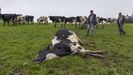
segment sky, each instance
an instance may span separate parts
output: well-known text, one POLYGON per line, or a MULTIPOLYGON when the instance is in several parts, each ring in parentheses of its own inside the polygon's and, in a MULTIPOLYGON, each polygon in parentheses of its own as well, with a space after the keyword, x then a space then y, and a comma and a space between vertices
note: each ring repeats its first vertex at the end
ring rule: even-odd
POLYGON ((27 15, 34 15, 36 19, 37 18, 40 16, 71 16, 88 16, 90 14, 90 10, 94 10, 94 12, 97 16, 104 17, 112 17, 116 18, 117 17, 119 12, 121 12, 125 15, 127 14, 131 15, 133 12, 133 0, 0 0, 0 6, 2 14, 5 13, 13 13, 27 15))

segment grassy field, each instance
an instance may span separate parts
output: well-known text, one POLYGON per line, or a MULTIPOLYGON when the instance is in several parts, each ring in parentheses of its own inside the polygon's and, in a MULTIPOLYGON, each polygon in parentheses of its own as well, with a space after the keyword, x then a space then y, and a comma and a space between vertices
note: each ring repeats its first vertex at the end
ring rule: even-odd
POLYGON ((78 36, 81 40, 88 44, 88 46, 84 45, 83 47, 87 49, 94 50, 101 50, 105 52, 105 59, 88 58, 84 58, 77 55, 72 55, 64 57, 58 58, 44 62, 40 64, 35 64, 30 61, 37 55, 38 51, 44 48, 50 43, 53 36, 56 31, 60 29, 59 25, 56 29, 52 24, 46 25, 29 25, 11 26, 7 26, 3 27, 1 23, 0 25, 0 75, 133 75, 133 24, 126 24, 125 26, 125 30, 127 33, 127 35, 123 36, 118 35, 117 27, 114 23, 114 25, 105 25, 105 29, 104 30, 100 28, 96 30, 94 35, 86 36, 86 30, 81 29, 77 29, 73 26, 67 26, 67 28, 74 31, 78 36))

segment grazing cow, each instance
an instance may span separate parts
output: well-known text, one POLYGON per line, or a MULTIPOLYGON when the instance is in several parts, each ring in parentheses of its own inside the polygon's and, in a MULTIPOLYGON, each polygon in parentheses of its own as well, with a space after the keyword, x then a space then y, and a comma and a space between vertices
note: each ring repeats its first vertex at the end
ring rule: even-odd
POLYGON ((0 14, 0 16, 3 20, 4 21, 3 24, 4 27, 6 22, 9 26, 9 22, 12 21, 13 25, 15 25, 15 18, 19 15, 15 14, 0 14))
POLYGON ((97 17, 97 20, 98 24, 96 26, 97 30, 99 26, 102 26, 102 29, 104 29, 104 25, 107 24, 113 23, 117 20, 114 18, 107 18, 97 17))
POLYGON ((111 22, 111 24, 116 22, 116 19, 114 18, 107 18, 108 24, 110 24, 111 22))
MULTIPOLYGON (((78 16, 77 15, 76 20, 75 26, 77 27, 77 25, 80 26, 81 21, 80 17, 82 16, 78 16)), ((79 28, 80 28, 80 27, 79 26, 79 28)))
POLYGON ((87 21, 87 17, 85 16, 77 16, 76 19, 76 24, 75 22, 76 26, 75 24, 76 28, 78 24, 79 28, 81 28, 85 27, 86 21, 87 21))
MULTIPOLYGON (((54 27, 56 27, 57 23, 64 22, 65 16, 49 16, 50 20, 54 23, 54 27)), ((61 27, 65 27, 65 24, 61 24, 61 27)))
POLYGON ((66 29, 62 29, 58 31, 57 31, 53 39, 52 40, 52 44, 48 45, 46 49, 45 47, 45 49, 40 51, 37 56, 32 60, 34 61, 32 62, 39 63, 45 60, 49 60, 55 58, 64 56, 69 55, 75 54, 79 54, 88 57, 86 56, 91 56, 89 55, 96 57, 103 58, 103 57, 102 53, 104 52, 96 51, 92 51, 84 49, 80 44, 83 44, 83 42, 78 38, 74 32, 66 29))
POLYGON ((114 18, 106 18, 98 17, 97 20, 98 18, 98 23, 101 24, 108 24, 113 23, 117 20, 114 18))
POLYGON ((102 26, 102 29, 104 29, 104 24, 108 24, 106 23, 108 22, 106 18, 98 17, 97 16, 97 20, 98 24, 96 26, 97 30, 99 26, 102 26))
POLYGON ((98 23, 101 24, 105 24, 109 21, 105 18, 104 18, 100 17, 102 18, 98 17, 98 23))
POLYGON ((65 21, 64 24, 71 23, 69 24, 73 24, 73 22, 76 22, 76 18, 74 17, 65 17, 65 21))
POLYGON ((46 16, 42 16, 38 18, 37 21, 40 25, 40 23, 44 24, 48 24, 48 18, 46 16))
POLYGON ((15 19, 15 22, 18 24, 25 24, 25 20, 26 20, 25 16, 19 15, 21 16, 17 16, 15 19))
POLYGON ((80 18, 81 22, 79 27, 83 28, 87 25, 84 24, 87 24, 87 17, 85 16, 81 16, 80 18))
POLYGON ((26 15, 25 17, 25 21, 29 24, 34 24, 34 16, 26 15))

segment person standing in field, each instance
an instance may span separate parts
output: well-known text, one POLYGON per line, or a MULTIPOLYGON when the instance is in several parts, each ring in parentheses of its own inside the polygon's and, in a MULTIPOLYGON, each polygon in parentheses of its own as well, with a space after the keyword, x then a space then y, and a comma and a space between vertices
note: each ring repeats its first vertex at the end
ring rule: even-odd
POLYGON ((126 33, 123 29, 123 24, 124 26, 125 19, 124 15, 122 15, 121 11, 118 15, 117 23, 118 25, 119 34, 121 35, 125 35, 126 33))
POLYGON ((90 14, 87 20, 88 24, 87 27, 87 37, 88 35, 89 34, 94 32, 95 25, 97 24, 96 14, 93 13, 93 9, 92 11, 91 9, 90 14))

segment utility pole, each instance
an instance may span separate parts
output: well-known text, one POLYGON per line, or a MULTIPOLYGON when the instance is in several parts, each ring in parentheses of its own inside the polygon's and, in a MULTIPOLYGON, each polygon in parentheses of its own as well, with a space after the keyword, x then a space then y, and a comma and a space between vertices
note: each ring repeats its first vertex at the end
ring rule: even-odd
POLYGON ((1 7, 0 9, 0 15, 1 13, 1 7))
POLYGON ((0 9, 0 23, 1 21, 1 7, 0 9))

